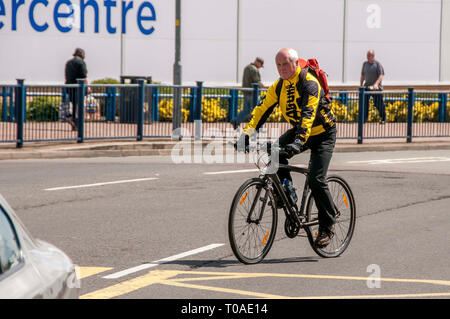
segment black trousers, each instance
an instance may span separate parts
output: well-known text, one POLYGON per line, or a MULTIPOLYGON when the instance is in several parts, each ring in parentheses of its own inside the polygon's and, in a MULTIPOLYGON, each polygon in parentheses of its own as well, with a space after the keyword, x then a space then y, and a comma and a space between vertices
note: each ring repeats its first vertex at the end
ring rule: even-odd
POLYGON ((67 91, 67 93, 72 104, 72 119, 77 126, 78 122, 78 88, 68 88, 67 91))
MULTIPOLYGON (((332 157, 336 140, 336 128, 334 126, 327 131, 315 136, 310 136, 305 145, 311 152, 309 168, 308 182, 318 210, 319 226, 328 228, 335 223, 335 213, 333 201, 326 180, 328 168, 332 157)), ((280 148, 295 141, 296 133, 294 127, 283 134, 279 139, 280 148)), ((288 170, 280 168, 277 173, 278 176, 282 182, 286 178, 292 181, 292 178, 288 170)), ((279 164, 288 164, 288 158, 284 157, 280 154, 279 164)))

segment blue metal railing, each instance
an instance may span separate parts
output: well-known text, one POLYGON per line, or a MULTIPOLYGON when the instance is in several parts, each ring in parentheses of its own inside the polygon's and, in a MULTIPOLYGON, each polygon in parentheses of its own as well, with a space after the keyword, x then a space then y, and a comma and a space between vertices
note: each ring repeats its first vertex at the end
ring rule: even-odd
MULTIPOLYGON (((254 103, 258 101, 260 94, 266 91, 255 85, 252 89, 204 87, 202 81, 193 86, 170 86, 147 84, 140 80, 138 84, 104 85, 86 85, 81 80, 78 84, 53 86, 37 85, 27 85, 20 79, 17 84, 0 86, 0 142, 16 142, 18 147, 22 147, 24 142, 33 141, 75 140, 81 143, 89 139, 135 138, 139 140, 149 137, 171 137, 171 132, 166 129, 172 124, 171 130, 179 129, 179 124, 172 122, 174 110, 174 89, 181 89, 181 104, 179 109, 174 112, 181 112, 182 126, 195 122, 206 123, 213 122, 230 128, 230 121, 236 116, 243 105, 243 92, 252 92, 254 103), (71 99, 71 92, 75 92, 77 102, 75 112, 78 121, 73 131, 61 117, 63 106, 68 104, 71 99), (149 127, 165 124, 165 131, 149 131, 149 127), (93 99, 94 105, 87 102, 88 98, 93 99)), ((450 123, 449 92, 416 92, 412 87, 408 91, 388 92, 366 92, 363 87, 358 91, 332 91, 333 104, 341 132, 338 138, 354 138, 361 144, 365 138, 394 137, 406 137, 407 142, 411 142, 413 137, 432 136, 450 136, 449 126, 437 126, 430 131, 420 127, 424 123, 450 123), (376 123, 381 119, 375 108, 377 95, 382 97, 387 118, 386 123, 404 123, 397 132, 386 135, 382 129, 375 133, 370 130, 371 122, 376 123)), ((271 124, 276 120, 269 118, 271 124)))

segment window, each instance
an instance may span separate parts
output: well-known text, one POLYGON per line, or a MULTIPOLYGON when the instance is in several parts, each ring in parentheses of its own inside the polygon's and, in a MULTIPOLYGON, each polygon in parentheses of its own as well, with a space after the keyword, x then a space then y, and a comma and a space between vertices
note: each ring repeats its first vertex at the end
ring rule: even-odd
POLYGON ((0 207, 0 275, 4 273, 18 265, 20 261, 20 250, 16 234, 8 216, 7 216, 2 207, 0 207))

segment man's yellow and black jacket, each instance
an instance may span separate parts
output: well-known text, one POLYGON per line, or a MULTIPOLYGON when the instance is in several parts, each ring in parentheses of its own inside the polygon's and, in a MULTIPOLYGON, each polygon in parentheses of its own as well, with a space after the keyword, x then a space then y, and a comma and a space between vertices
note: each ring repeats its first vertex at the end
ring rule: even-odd
POLYGON ((275 107, 279 106, 284 117, 287 121, 297 129, 297 137, 303 145, 307 141, 309 137, 323 133, 331 127, 335 125, 336 119, 331 109, 331 103, 325 97, 319 82, 316 77, 305 69, 298 68, 294 75, 288 80, 279 79, 270 86, 266 94, 261 98, 261 102, 253 110, 251 119, 244 129, 245 134, 251 135, 262 126, 273 111, 275 107))

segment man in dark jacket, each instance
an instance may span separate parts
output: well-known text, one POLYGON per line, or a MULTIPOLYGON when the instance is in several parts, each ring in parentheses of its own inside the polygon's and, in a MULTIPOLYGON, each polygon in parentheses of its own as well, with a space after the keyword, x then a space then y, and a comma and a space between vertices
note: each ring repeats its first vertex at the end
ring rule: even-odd
MULTIPOLYGON (((85 56, 85 51, 77 47, 73 55, 73 58, 68 61, 65 66, 65 84, 77 84, 77 79, 84 79, 84 83, 87 85, 88 84, 87 71, 86 63, 84 62, 85 56)), ((67 91, 70 100, 72 104, 72 115, 68 118, 68 122, 72 125, 73 129, 76 130, 78 123, 78 88, 68 88, 67 91)))
MULTIPOLYGON (((259 70, 264 65, 264 61, 261 57, 257 57, 254 62, 247 65, 244 70, 243 76, 242 87, 245 88, 252 88, 253 83, 257 83, 262 89, 264 86, 261 81, 261 76, 259 70)), ((243 92, 244 98, 244 107, 242 111, 238 114, 236 118, 231 121, 234 129, 237 129, 242 122, 246 121, 253 109, 255 105, 253 103, 253 92, 245 91, 243 92)))

